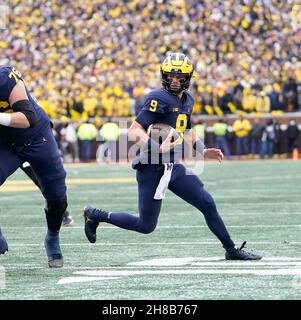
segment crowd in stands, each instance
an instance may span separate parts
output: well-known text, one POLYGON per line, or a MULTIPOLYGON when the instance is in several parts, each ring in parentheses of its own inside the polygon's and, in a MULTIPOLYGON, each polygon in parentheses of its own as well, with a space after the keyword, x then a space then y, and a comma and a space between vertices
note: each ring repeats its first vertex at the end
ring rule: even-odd
POLYGON ((301 107, 301 50, 300 17, 301 5, 295 0, 159 0, 154 1, 140 0, 82 0, 76 1, 68 0, 11 0, 9 4, 7 28, 0 31, 0 64, 15 65, 24 75, 29 88, 35 95, 46 112, 54 119, 66 117, 84 121, 93 116, 97 122, 102 116, 134 116, 139 110, 147 92, 160 85, 159 65, 169 51, 182 51, 190 56, 196 68, 191 90, 196 102, 194 112, 198 114, 221 115, 231 113, 242 115, 246 113, 275 113, 299 111, 301 107))

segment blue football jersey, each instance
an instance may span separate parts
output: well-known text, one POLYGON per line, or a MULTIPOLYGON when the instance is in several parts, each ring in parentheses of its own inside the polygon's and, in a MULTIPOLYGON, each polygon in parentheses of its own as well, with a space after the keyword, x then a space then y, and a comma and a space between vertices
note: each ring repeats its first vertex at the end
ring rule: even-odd
POLYGON ((144 103, 142 109, 138 115, 136 121, 142 125, 146 129, 150 124, 155 123, 164 123, 174 128, 179 132, 183 132, 187 129, 191 129, 191 121, 190 119, 194 104, 194 99, 188 91, 184 91, 181 99, 176 95, 171 94, 167 90, 163 89, 152 90, 147 96, 144 103))
MULTIPOLYGON (((24 143, 37 133, 42 128, 46 125, 50 123, 50 119, 32 96, 26 88, 26 90, 29 101, 36 111, 38 116, 39 120, 38 124, 33 128, 19 129, 21 128, 13 128, 0 125, 0 138, 2 141, 6 141, 18 143, 24 143)), ((18 81, 24 81, 20 73, 16 68, 9 66, 0 66, 0 113, 13 113, 14 111, 9 103, 9 97, 13 89, 18 81)))
MULTIPOLYGON (((152 123, 163 123, 175 128, 177 132, 183 135, 186 129, 191 129, 191 115, 194 104, 194 99, 188 91, 184 91, 181 99, 176 95, 171 94, 166 90, 162 88, 150 92, 147 96, 141 110, 136 119, 137 122, 146 130, 152 123)), ((179 154, 178 159, 182 150, 183 136, 174 150, 171 150, 171 154, 165 157, 160 154, 157 159, 153 157, 150 160, 150 154, 149 150, 144 149, 134 161, 133 165, 134 169, 139 162, 143 164, 150 163, 158 162, 160 163, 171 162, 176 162, 175 153, 179 154), (165 162, 164 158, 168 159, 165 162)))

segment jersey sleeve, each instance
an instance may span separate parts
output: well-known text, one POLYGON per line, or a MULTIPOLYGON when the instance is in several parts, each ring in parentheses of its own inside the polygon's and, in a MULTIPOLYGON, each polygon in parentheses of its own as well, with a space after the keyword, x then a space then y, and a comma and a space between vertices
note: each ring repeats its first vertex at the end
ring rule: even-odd
POLYGON ((138 115, 136 119, 136 123, 137 122, 146 130, 152 123, 156 123, 159 117, 160 116, 156 113, 155 113, 145 110, 142 109, 138 115))
POLYGON ((146 98, 142 108, 136 119, 137 122, 145 129, 151 124, 156 122, 159 118, 161 114, 165 113, 166 105, 160 98, 153 94, 149 94, 146 98))
POLYGON ((166 105, 160 98, 153 94, 149 94, 146 98, 142 108, 142 110, 150 111, 150 112, 162 114, 165 113, 166 105))
POLYGON ((9 97, 13 89, 19 80, 22 80, 22 77, 19 71, 13 67, 4 67, 0 69, 0 100, 3 101, 7 101, 8 103, 9 97))

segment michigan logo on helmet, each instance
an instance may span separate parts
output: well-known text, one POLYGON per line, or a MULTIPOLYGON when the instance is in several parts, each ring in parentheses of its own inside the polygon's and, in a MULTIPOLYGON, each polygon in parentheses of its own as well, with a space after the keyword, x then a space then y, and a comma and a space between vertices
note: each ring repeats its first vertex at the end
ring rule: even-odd
POLYGON ((191 78, 193 74, 194 70, 193 66, 189 59, 185 54, 178 52, 172 52, 166 57, 161 66, 161 70, 162 82, 163 87, 171 93, 174 94, 178 94, 183 91, 189 88, 191 78), (177 81, 172 80, 175 76, 179 80, 177 81))

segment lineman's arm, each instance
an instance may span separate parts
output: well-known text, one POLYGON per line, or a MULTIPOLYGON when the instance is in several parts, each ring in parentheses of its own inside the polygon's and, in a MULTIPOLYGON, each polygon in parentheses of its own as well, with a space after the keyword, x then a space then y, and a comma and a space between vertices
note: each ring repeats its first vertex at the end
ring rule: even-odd
POLYGON ((25 86, 22 80, 19 80, 14 87, 9 96, 9 103, 12 108, 14 112, 9 114, 5 113, 0 113, 0 124, 6 126, 16 128, 21 128, 26 129, 24 128, 34 127, 38 120, 38 117, 34 108, 30 103, 26 91, 25 86))

